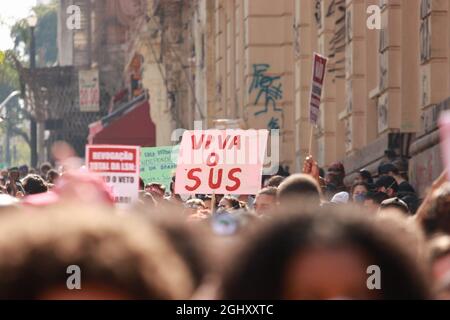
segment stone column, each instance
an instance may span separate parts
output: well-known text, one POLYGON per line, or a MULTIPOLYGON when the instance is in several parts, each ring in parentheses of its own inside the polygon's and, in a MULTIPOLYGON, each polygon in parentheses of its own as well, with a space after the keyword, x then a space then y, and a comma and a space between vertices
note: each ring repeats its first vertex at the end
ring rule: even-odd
POLYGON ((316 49, 317 43, 317 22, 315 18, 315 1, 311 1, 295 0, 295 7, 294 34, 295 72, 295 140, 296 164, 295 168, 297 172, 301 171, 303 162, 308 153, 309 143, 309 138, 311 127, 309 123, 309 99, 311 87, 312 65, 313 53, 316 49))
POLYGON ((244 100, 244 118, 250 128, 280 129, 282 145, 281 150, 281 162, 293 169, 294 150, 292 146, 294 142, 292 137, 294 125, 293 96, 293 52, 292 46, 293 34, 292 21, 293 3, 289 0, 276 1, 266 0, 251 1, 247 0, 244 7, 244 19, 245 35, 244 39, 245 57, 245 82, 246 96, 244 100))

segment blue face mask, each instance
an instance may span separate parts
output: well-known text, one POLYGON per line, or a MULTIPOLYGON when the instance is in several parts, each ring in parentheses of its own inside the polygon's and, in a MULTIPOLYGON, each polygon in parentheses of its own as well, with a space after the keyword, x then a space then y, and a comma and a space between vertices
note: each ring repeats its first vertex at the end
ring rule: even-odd
POLYGON ((358 203, 363 203, 366 199, 366 195, 364 194, 359 194, 355 196, 355 202, 358 203))

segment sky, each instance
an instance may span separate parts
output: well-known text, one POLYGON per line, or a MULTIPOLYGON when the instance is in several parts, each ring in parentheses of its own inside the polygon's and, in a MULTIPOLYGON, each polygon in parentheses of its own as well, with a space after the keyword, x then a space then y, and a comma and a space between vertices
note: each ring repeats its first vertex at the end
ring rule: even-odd
POLYGON ((41 1, 37 0, 17 0, 12 2, 8 0, 0 0, 2 7, 0 11, 0 21, 6 21, 7 25, 0 25, 0 50, 12 49, 13 45, 13 41, 10 37, 10 33, 9 28, 14 22, 20 19, 25 18, 30 15, 31 8, 41 1))

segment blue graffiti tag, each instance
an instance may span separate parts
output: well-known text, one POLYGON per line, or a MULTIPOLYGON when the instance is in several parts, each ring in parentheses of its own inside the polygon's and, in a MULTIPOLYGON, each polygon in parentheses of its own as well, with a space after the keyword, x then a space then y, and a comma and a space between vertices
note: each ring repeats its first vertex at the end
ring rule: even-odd
POLYGON ((280 129, 279 120, 279 119, 272 117, 268 124, 268 129, 271 130, 278 130, 280 129))
POLYGON ((257 116, 261 114, 267 113, 270 105, 272 105, 273 110, 277 112, 282 112, 282 109, 277 107, 276 102, 283 98, 282 83, 274 83, 282 78, 279 76, 270 76, 265 74, 271 66, 267 64, 253 64, 253 80, 251 86, 249 90, 249 95, 255 90, 259 90, 254 103, 256 106, 263 95, 265 99, 264 103, 265 109, 255 113, 254 115, 257 116))

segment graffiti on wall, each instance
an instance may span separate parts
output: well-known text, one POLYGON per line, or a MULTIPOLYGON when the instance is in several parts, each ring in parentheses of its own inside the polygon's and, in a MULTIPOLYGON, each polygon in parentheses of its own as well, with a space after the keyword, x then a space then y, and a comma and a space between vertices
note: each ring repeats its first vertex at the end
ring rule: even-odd
MULTIPOLYGON (((256 96, 253 104, 256 106, 261 103, 264 105, 264 108, 254 113, 254 116, 258 116, 266 114, 270 111, 282 113, 283 109, 277 106, 277 102, 283 99, 283 90, 281 80, 281 76, 274 76, 269 74, 270 64, 254 64, 253 67, 252 82, 249 90, 249 94, 256 92, 256 96)), ((272 117, 268 124, 269 129, 279 129, 279 119, 275 117, 272 117)))
POLYGON ((421 5, 421 15, 420 38, 420 50, 421 62, 422 64, 428 62, 431 58, 431 21, 430 17, 431 11, 431 4, 430 0, 422 0, 421 5))

